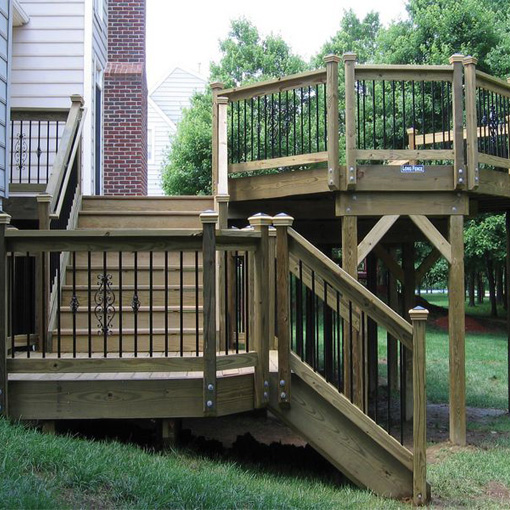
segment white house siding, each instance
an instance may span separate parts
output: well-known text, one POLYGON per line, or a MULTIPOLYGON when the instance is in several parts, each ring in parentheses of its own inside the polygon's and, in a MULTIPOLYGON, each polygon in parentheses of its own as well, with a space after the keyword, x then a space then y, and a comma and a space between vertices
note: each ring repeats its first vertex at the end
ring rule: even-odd
POLYGON ((169 74, 165 80, 150 93, 150 97, 167 116, 176 124, 179 122, 182 116, 182 109, 188 106, 191 97, 195 91, 204 89, 207 83, 205 79, 195 74, 177 67, 169 74))
POLYGON ((8 100, 9 58, 9 39, 10 35, 9 10, 9 0, 0 0, 0 210, 2 210, 2 199, 7 196, 8 191, 7 186, 6 158, 7 144, 7 138, 8 136, 6 127, 9 120, 8 100))
MULTIPOLYGON (((175 128, 173 124, 165 120, 164 114, 152 105, 149 100, 148 109, 148 130, 152 132, 152 142, 149 152, 152 156, 148 161, 148 195, 157 196, 164 195, 161 185, 161 170, 164 156, 170 144, 170 136, 175 133, 175 128)), ((149 144, 151 141, 149 137, 149 144)))
POLYGON ((84 95, 84 0, 31 0, 19 2, 30 19, 27 25, 13 28, 13 41, 11 87, 11 108, 70 108, 70 95, 75 94, 84 95))

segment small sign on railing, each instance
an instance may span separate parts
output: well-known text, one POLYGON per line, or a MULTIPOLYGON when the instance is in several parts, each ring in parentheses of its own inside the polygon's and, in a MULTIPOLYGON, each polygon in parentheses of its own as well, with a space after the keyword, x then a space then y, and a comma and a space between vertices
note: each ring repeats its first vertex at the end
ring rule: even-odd
POLYGON ((425 173, 425 169, 424 165, 416 165, 404 164, 406 165, 401 165, 401 173, 407 174, 414 173, 425 173))

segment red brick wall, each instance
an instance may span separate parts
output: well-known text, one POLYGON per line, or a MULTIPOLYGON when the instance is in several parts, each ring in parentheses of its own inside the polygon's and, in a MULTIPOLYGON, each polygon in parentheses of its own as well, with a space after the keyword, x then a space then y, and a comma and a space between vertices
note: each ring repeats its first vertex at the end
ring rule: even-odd
POLYGON ((104 195, 147 195, 147 90, 145 66, 145 31, 146 9, 145 0, 108 0, 108 63, 104 79, 104 195))

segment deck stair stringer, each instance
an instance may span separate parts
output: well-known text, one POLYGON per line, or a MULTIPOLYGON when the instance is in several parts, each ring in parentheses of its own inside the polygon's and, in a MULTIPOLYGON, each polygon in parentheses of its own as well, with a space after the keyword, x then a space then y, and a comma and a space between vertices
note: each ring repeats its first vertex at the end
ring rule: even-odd
MULTIPOLYGON (((310 367, 293 354, 291 358, 292 378, 292 404, 287 408, 280 407, 277 402, 278 388, 277 374, 272 374, 272 389, 269 410, 299 434, 317 451, 356 485, 370 490, 379 495, 398 499, 413 498, 413 460, 412 453, 397 441, 353 404, 333 386, 328 383, 310 367)), ((430 485, 426 490, 430 494, 430 485)))

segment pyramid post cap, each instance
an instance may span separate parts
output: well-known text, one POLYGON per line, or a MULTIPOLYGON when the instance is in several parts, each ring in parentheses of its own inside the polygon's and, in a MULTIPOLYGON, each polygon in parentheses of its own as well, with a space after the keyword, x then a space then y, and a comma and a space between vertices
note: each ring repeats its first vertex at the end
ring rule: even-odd
POLYGON ((463 62, 463 61, 465 57, 464 55, 459 53, 456 53, 452 55, 449 60, 450 64, 452 64, 456 62, 463 62))
POLYGON ((264 213, 257 213, 248 218, 248 220, 252 226, 268 226, 272 224, 272 217, 264 213))
POLYGON ((200 220, 202 224, 213 224, 217 223, 219 214, 213 210, 206 210, 201 213, 200 214, 200 220))
POLYGON ((356 61, 357 59, 357 54, 354 52, 345 52, 342 57, 342 58, 344 62, 351 61, 356 61))
POLYGON ((427 320, 429 314, 428 310, 421 306, 416 306, 416 307, 410 310, 409 309, 409 314, 412 321, 421 320, 427 320))
POLYGON ((224 84, 222 82, 216 81, 217 82, 213 82, 209 85, 212 90, 219 90, 224 88, 224 84))
POLYGON ((273 225, 276 227, 284 226, 288 227, 293 225, 294 219, 293 217, 282 212, 273 217, 273 225))
POLYGON ((338 56, 334 54, 328 54, 323 59, 325 63, 339 63, 341 60, 342 59, 338 56))
POLYGON ((463 59, 463 64, 466 65, 471 65, 469 64, 476 65, 478 61, 478 60, 476 57, 470 56, 468 56, 463 59))

